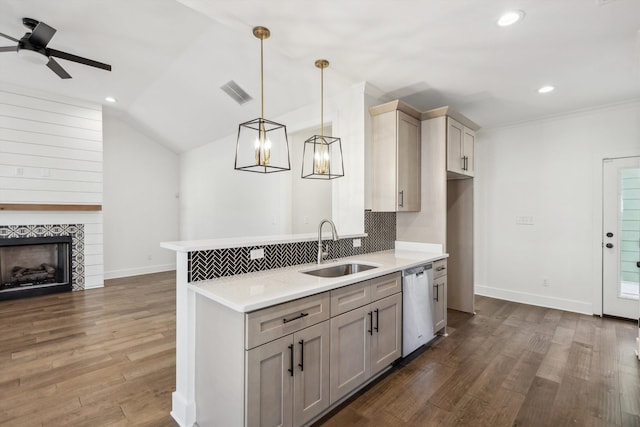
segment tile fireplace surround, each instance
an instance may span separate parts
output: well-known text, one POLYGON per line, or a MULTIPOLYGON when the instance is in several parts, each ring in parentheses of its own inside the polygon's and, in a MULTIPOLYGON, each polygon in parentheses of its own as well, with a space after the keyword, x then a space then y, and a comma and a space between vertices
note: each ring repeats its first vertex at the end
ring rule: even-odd
POLYGON ((0 226, 0 239, 11 238, 27 238, 40 237, 63 236, 71 236, 72 240, 72 287, 73 291, 84 290, 85 286, 84 224, 55 224, 53 225, 18 225, 0 226))

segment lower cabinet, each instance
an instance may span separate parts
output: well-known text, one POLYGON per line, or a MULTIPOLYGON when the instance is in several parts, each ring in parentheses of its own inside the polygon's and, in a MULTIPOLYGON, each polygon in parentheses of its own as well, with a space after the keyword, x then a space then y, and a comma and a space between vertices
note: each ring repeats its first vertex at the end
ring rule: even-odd
POLYGON ((447 321, 446 314, 447 316, 447 276, 446 275, 434 279, 433 285, 432 304, 433 304, 432 309, 434 320, 434 334, 446 327, 447 321))
POLYGON ((336 402, 370 378, 388 366, 401 356, 402 344, 402 294, 398 293, 389 297, 384 298, 373 303, 342 314, 331 319, 331 356, 330 375, 331 403, 336 402))
POLYGON ((246 416, 247 426, 255 426, 266 427, 302 425, 316 416, 329 406, 329 346, 330 328, 329 321, 325 321, 247 351, 247 389, 246 416))

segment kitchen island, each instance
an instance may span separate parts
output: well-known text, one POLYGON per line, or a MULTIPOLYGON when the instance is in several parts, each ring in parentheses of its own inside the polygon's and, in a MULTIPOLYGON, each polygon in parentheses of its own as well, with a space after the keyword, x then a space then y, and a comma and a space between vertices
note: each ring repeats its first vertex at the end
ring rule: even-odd
MULTIPOLYGON (((376 267, 345 276, 332 278, 314 277, 303 272, 316 268, 316 264, 307 264, 197 282, 188 282, 188 254, 191 242, 182 246, 179 242, 162 243, 162 247, 177 251, 176 303, 176 388, 172 402, 172 416, 182 426, 191 427, 196 421, 200 427, 211 425, 251 425, 250 391, 254 391, 256 384, 250 385, 247 375, 250 353, 261 344, 270 345, 283 338, 268 333, 254 342, 250 342, 250 324, 257 313, 265 312, 299 302, 303 304, 300 319, 294 319, 284 327, 282 335, 297 333, 307 326, 316 327, 329 324, 331 291, 352 285, 363 289, 380 282, 380 289, 390 288, 392 281, 398 282, 399 272, 417 265, 444 258, 447 254, 410 250, 392 250, 355 256, 327 262, 332 264, 356 261, 376 267), (315 310, 315 318, 307 308, 315 310)), ((293 349, 289 357, 281 356, 278 363, 293 363, 293 349)), ((274 322, 258 322, 258 331, 274 322)), ((396 331, 392 345, 401 345, 396 331)), ((371 314, 375 309, 372 302, 358 309, 363 310, 371 305, 371 314)), ((380 302, 388 298, 382 289, 380 302)), ((269 414, 289 419, 288 414, 269 414)), ((376 312, 384 320, 382 307, 376 312)), ((281 367, 287 371, 293 371, 293 366, 281 367)), ((370 314, 371 332, 375 328, 370 314)), ((395 309, 397 319, 401 304, 395 309)), ((332 401, 331 408, 340 402, 332 401)), ((307 367, 311 361, 307 353, 307 367)), ((277 321, 282 326, 282 318, 277 321)))

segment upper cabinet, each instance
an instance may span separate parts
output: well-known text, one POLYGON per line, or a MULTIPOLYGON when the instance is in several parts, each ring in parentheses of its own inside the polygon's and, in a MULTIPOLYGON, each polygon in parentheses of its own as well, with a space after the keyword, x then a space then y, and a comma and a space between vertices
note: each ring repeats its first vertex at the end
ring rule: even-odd
POLYGON ((415 212, 420 211, 421 204, 420 193, 420 167, 421 133, 420 112, 400 101, 395 101, 371 108, 369 110, 372 117, 372 210, 387 212, 415 212))
POLYGON ((475 132, 448 116, 447 121, 447 171, 471 177, 474 175, 474 158, 475 132))
POLYGON ((447 157, 446 162, 448 179, 458 179, 472 177, 474 176, 475 150, 475 133, 479 128, 479 126, 456 111, 448 107, 444 107, 427 111, 422 113, 421 118, 424 120, 445 116, 446 118, 446 151, 447 157))

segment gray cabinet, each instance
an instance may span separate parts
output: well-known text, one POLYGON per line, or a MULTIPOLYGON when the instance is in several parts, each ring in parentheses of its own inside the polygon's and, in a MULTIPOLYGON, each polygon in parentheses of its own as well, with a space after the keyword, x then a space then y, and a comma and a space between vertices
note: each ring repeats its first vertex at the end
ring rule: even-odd
POLYGON ((332 315, 334 311, 333 302, 337 302, 341 308, 346 307, 346 302, 351 300, 350 310, 331 318, 331 336, 330 393, 331 403, 336 402, 387 367, 401 356, 402 346, 402 308, 401 277, 399 272, 338 289, 331 292, 332 315))
POLYGON ((435 334, 442 330, 445 336, 446 334, 447 316, 447 260, 445 259, 434 262, 434 279, 431 292, 432 309, 433 317, 433 331, 435 334))
POLYGON ((372 376, 387 367, 401 356, 402 350, 402 294, 398 293, 391 296, 375 302, 370 307, 373 326, 371 334, 371 353, 370 357, 371 373, 372 376))
POLYGON ((394 101, 383 105, 370 108, 372 119, 372 206, 373 211, 415 212, 420 210, 421 206, 420 175, 421 161, 420 157, 421 145, 421 127, 418 112, 400 101, 394 101))
POLYGON ((247 402, 246 406, 247 426, 258 426, 262 427, 302 425, 316 416, 329 406, 329 321, 323 322, 247 351, 247 402))
MULTIPOLYGON (((460 175, 461 178, 474 176, 475 132, 471 129, 458 122, 450 117, 447 117, 447 171, 460 175)), ((450 177, 456 177, 456 175, 449 174, 450 177)))

